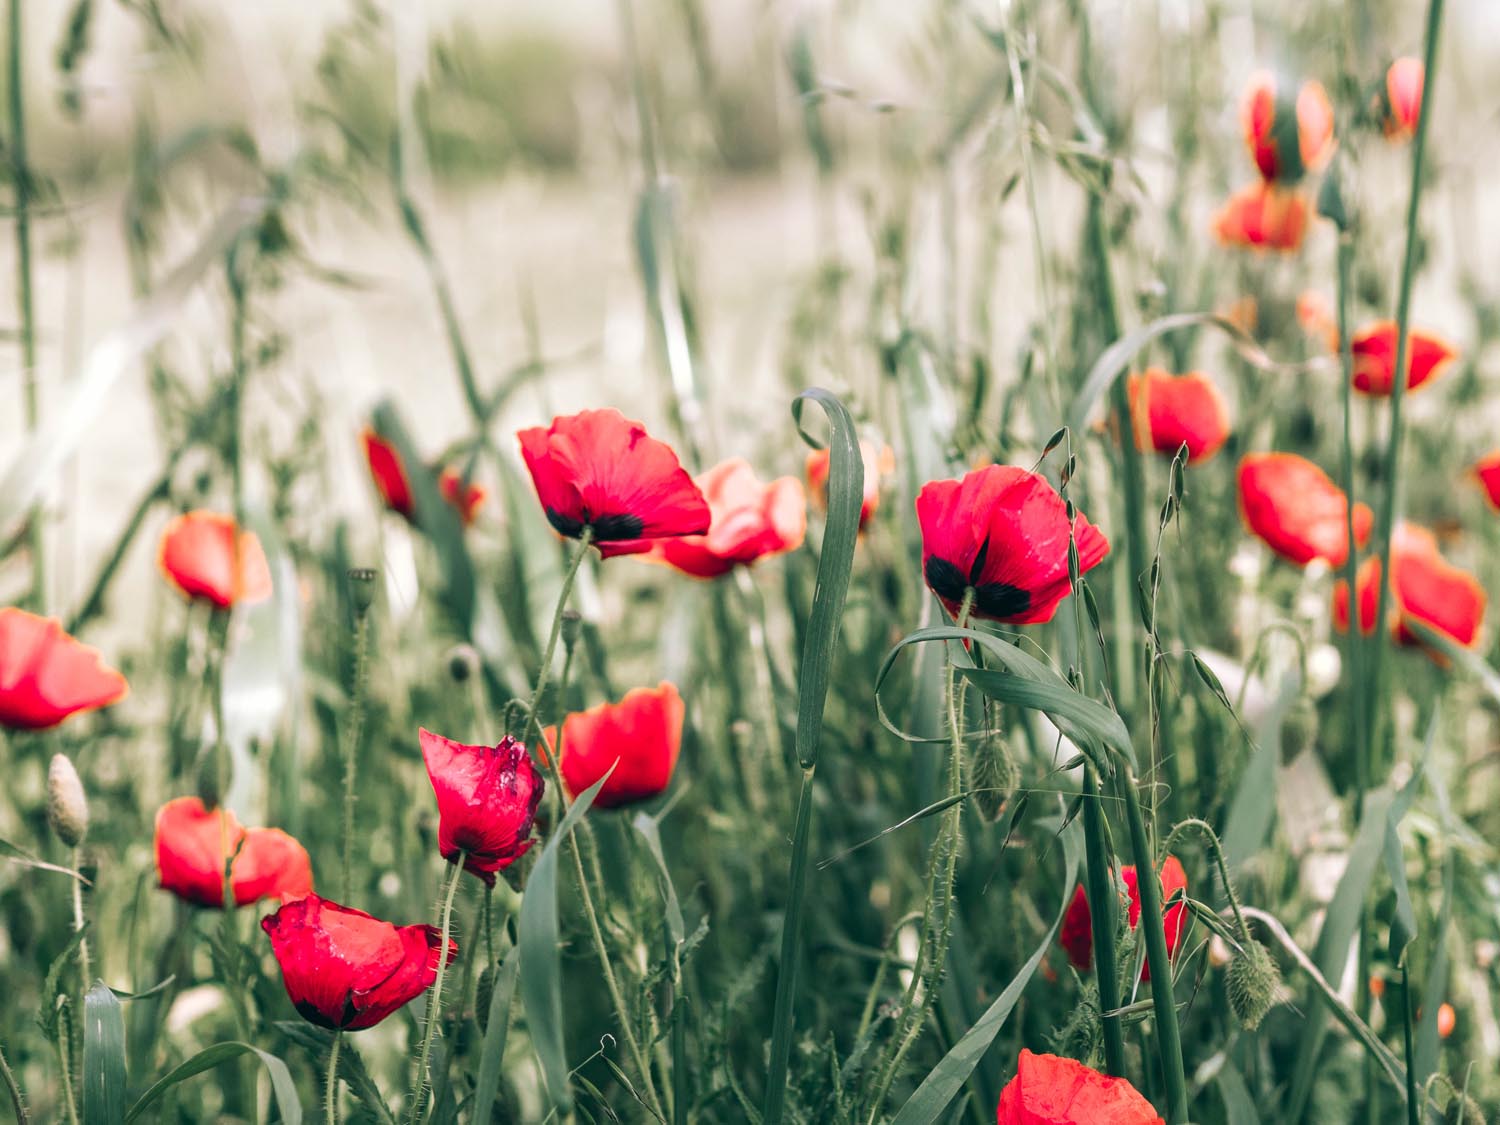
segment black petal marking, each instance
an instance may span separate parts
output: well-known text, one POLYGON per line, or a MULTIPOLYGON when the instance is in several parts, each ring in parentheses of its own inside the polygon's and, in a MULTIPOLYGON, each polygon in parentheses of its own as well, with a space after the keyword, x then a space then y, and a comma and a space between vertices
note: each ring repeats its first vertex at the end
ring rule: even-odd
POLYGON ((638 516, 626 514, 598 516, 590 521, 596 541, 632 540, 640 538, 644 527, 644 521, 638 516))
POLYGON ((545 512, 548 521, 558 533, 566 537, 575 539, 580 537, 584 526, 582 522, 572 517, 548 508, 545 512))
POLYGON ((934 555, 928 559, 925 569, 926 582, 932 590, 941 597, 951 602, 961 602, 969 583, 963 572, 951 562, 934 555))
POLYGON ((1023 613, 1031 607, 1031 597, 1029 591, 1002 583, 991 583, 975 587, 974 610, 982 616, 998 619, 1007 619, 1023 613))

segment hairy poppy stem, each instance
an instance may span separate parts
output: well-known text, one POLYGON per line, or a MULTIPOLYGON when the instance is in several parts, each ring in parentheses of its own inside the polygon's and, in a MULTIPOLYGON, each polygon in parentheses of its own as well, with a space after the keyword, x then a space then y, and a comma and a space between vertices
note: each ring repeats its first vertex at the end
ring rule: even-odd
POLYGON ((356 789, 357 765, 365 711, 365 701, 368 673, 369 609, 364 607, 356 610, 354 665, 352 691, 343 731, 343 764, 344 770, 341 869, 342 900, 351 901, 354 836, 354 815, 357 798, 356 789))
POLYGON ((59 1058, 61 1084, 64 1096, 64 1103, 69 1125, 79 1125, 79 1118, 73 1086, 72 1069, 70 1059, 71 1028, 66 1008, 59 1012, 56 1047, 59 1058))
POLYGON ((3 1079, 12 1103, 17 1125, 29 1125, 30 1119, 29 1113, 26 1108, 24 1097, 3 1050, 0 1050, 0 1075, 3 1079))
MULTIPOLYGON (((71 884, 74 921, 74 932, 81 932, 86 924, 83 900, 82 879, 71 879, 71 884)), ((85 937, 80 940, 78 949, 82 992, 86 992, 90 986, 92 975, 88 941, 85 937)), ((82 851, 80 847, 74 847, 72 855, 72 863, 75 871, 81 870, 82 851)))
POLYGON ((428 1004, 426 1023, 413 1086, 409 1121, 414 1125, 420 1120, 428 1084, 427 1075, 431 1046, 441 1015, 441 1000, 448 959, 449 936, 451 932, 452 910, 458 884, 463 874, 467 853, 461 851, 452 861, 453 869, 445 896, 440 925, 439 959, 431 995, 428 1004))
POLYGON ((335 1031, 330 1048, 327 1075, 325 1086, 325 1117, 326 1125, 338 1125, 338 1067, 342 1044, 343 1031, 335 1031))

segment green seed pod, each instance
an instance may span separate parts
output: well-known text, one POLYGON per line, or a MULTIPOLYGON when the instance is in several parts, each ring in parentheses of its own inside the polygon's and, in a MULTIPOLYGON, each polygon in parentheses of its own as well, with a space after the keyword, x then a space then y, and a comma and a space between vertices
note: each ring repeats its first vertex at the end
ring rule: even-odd
POLYGON ((464 643, 450 649, 447 658, 447 664, 450 676, 456 684, 469 681, 476 673, 479 667, 479 656, 474 648, 464 643))
POLYGON ((85 792, 72 762, 64 754, 55 754, 51 760, 48 773, 48 791, 47 814, 50 827, 61 842, 71 848, 77 847, 85 837, 89 824, 89 811, 85 792))
POLYGON ((566 649, 570 651, 576 643, 580 635, 582 624, 581 614, 574 610, 565 610, 562 616, 561 627, 561 637, 566 649))
POLYGON ((376 592, 375 585, 377 571, 372 568, 352 568, 347 571, 351 601, 357 614, 363 616, 372 606, 376 592))
POLYGON ((993 823, 997 821, 1019 781, 1019 771, 1007 742, 1002 736, 994 735, 984 739, 979 745, 974 757, 972 775, 975 807, 986 821, 993 823))
POLYGON ((1281 973, 1266 947, 1256 941, 1247 941, 1243 949, 1227 967, 1226 986, 1231 1009, 1244 1028, 1251 1031, 1256 1029, 1274 1004, 1281 984, 1281 973))

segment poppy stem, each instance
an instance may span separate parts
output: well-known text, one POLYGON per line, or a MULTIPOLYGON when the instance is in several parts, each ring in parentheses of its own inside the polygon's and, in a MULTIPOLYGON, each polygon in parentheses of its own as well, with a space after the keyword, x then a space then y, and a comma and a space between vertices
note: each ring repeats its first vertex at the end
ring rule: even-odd
POLYGON ((1403 1037, 1405 1070, 1407 1125, 1421 1125, 1421 1110, 1425 1099, 1419 1098, 1417 1090, 1413 1034, 1413 1013, 1408 958, 1404 952, 1401 958, 1403 1037))
POLYGON ((354 813, 357 800, 356 785, 358 755, 364 720, 368 673, 369 609, 365 607, 356 610, 354 666, 352 690, 343 730, 343 811, 341 865, 342 901, 351 901, 354 836, 354 813))
MULTIPOLYGON (((83 899, 82 879, 73 879, 71 890, 75 932, 81 932, 86 926, 83 899)), ((91 982, 91 962, 87 937, 80 939, 78 948, 80 971, 82 982, 81 992, 87 992, 91 982)), ((74 847, 72 857, 72 864, 75 871, 81 870, 82 848, 74 847)))
MULTIPOLYGON (((543 652, 536 682, 528 708, 528 733, 539 738, 543 728, 537 712, 549 677, 562 627, 563 617, 579 570, 593 540, 593 529, 585 525, 579 538, 579 545, 569 562, 560 591, 548 640, 543 652)), ((560 798, 563 791, 560 785, 558 792, 560 798)))
POLYGON ((69 1125, 79 1125, 79 1117, 75 1098, 70 1057, 71 1029, 66 1007, 58 1013, 57 1048, 59 1059, 61 1084, 64 1096, 64 1104, 69 1125))
POLYGON ((334 1032, 330 1049, 327 1076, 325 1087, 325 1117, 326 1125, 338 1125, 338 1067, 342 1044, 343 1034, 342 1029, 334 1032))
POLYGON ((1083 812, 1086 852, 1086 894, 1094 936, 1095 974, 1099 997, 1107 1073, 1124 1078, 1126 1067, 1122 1017, 1118 1013, 1120 1006, 1120 984, 1115 937, 1117 918, 1114 866, 1110 853, 1098 779, 1091 763, 1085 762, 1083 785, 1083 812))
POLYGON ((0 1075, 3 1079, 12 1103, 17 1125, 29 1125, 30 1117, 25 1105, 25 1100, 11 1068, 2 1050, 0 1050, 0 1075))
POLYGON ((452 861, 453 871, 448 884, 441 915, 439 957, 434 983, 428 1005, 426 1023, 413 1086, 409 1121, 414 1125, 420 1119, 428 1083, 428 1066, 432 1041, 441 1017, 441 997, 449 958, 448 951, 454 901, 458 884, 463 874, 467 853, 461 851, 452 861))

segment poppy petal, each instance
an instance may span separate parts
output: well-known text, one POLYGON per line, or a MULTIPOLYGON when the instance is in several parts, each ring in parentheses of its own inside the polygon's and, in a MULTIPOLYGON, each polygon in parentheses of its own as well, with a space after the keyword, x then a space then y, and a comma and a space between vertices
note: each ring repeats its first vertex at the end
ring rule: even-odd
POLYGON ((128 686, 122 674, 105 664, 100 653, 66 633, 58 621, 12 607, 0 608, 0 727, 33 730, 51 728, 76 713, 116 704, 128 695, 128 686))
MULTIPOLYGON (((634 803, 656 796, 668 787, 680 752, 685 706, 674 684, 664 681, 656 688, 631 689, 618 703, 607 703, 567 716, 563 724, 562 778, 569 793, 575 797, 603 777, 612 765, 616 767, 595 798, 595 806, 608 808, 634 803)), ((549 728, 543 733, 549 750, 556 749, 556 728, 549 728)))

